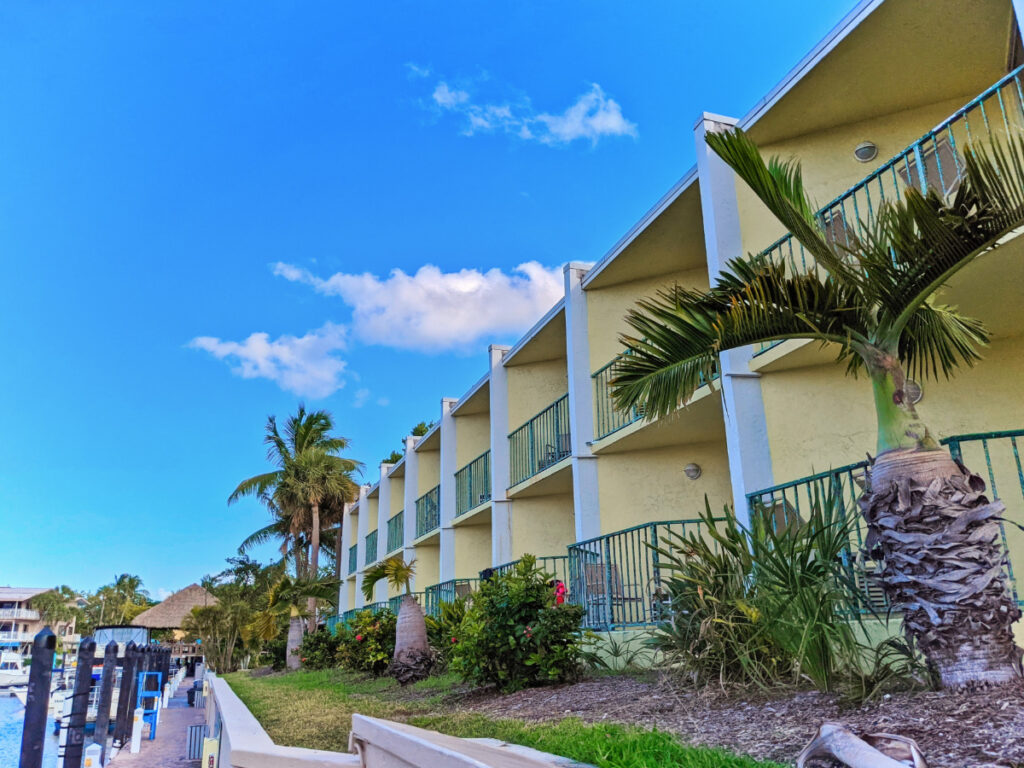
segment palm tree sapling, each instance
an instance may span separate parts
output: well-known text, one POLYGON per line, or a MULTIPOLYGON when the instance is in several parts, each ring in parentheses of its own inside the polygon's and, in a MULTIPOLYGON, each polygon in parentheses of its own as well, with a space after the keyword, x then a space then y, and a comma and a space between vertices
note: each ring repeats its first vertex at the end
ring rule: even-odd
POLYGON ((403 685, 426 678, 430 672, 432 661, 423 611, 411 592, 411 581, 415 573, 415 560, 407 562, 400 556, 396 555, 373 565, 363 573, 362 590, 366 601, 372 601, 374 588, 379 581, 386 580, 396 591, 404 589, 397 618, 395 648, 391 670, 393 676, 403 685))

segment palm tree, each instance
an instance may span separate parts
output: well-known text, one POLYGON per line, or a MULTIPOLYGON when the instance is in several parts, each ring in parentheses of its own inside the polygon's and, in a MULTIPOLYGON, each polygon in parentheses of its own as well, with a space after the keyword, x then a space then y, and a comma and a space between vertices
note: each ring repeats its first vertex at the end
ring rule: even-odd
POLYGON ((366 601, 372 601, 374 588, 379 581, 385 580, 397 591, 404 588, 397 620, 395 648, 391 670, 394 677, 403 685, 427 678, 432 662, 423 610, 411 593, 411 580, 415 573, 415 560, 406 563, 401 556, 396 555, 373 565, 363 573, 362 590, 366 601))
POLYGON ((286 655, 286 664, 289 669, 296 669, 301 665, 297 650, 302 641, 302 623, 308 612, 302 608, 302 603, 311 599, 315 602, 322 601, 336 605, 340 583, 337 579, 294 579, 285 574, 269 591, 267 608, 256 614, 249 628, 258 639, 268 642, 280 635, 282 620, 288 617, 288 633, 286 655))
POLYGON ((663 416, 686 402, 712 375, 721 351, 795 337, 834 345, 849 373, 865 372, 873 388, 879 441, 860 505, 868 526, 867 550, 881 553, 887 593, 944 685, 955 686, 976 681, 1002 682, 1019 676, 1020 651, 1013 642, 1012 625, 1021 615, 1009 591, 1002 566, 1005 557, 998 529, 1003 503, 983 496, 984 482, 954 461, 942 448, 905 393, 906 379, 945 376, 980 359, 979 348, 989 340, 984 324, 936 301, 936 292, 961 269, 998 246, 1001 240, 1024 222, 1024 140, 1013 138, 1009 152, 1000 147, 968 150, 962 183, 949 196, 907 188, 902 201, 884 203, 873 218, 841 245, 827 235, 805 193, 799 164, 773 159, 766 165, 754 143, 740 130, 707 135, 708 145, 733 169, 816 260, 816 268, 801 274, 761 256, 732 260, 707 292, 673 287, 640 302, 625 318, 632 331, 621 338, 628 353, 621 358, 611 389, 618 409, 642 406, 648 420, 663 416))
MULTIPOLYGON (((277 466, 275 470, 248 478, 239 484, 227 500, 230 504, 245 496, 256 496, 278 511, 278 519, 289 518, 288 535, 283 537, 286 548, 289 535, 295 543, 297 575, 301 575, 298 532, 307 534, 306 545, 309 551, 309 576, 315 577, 318 570, 322 531, 325 521, 321 519, 321 509, 327 509, 336 514, 357 494, 357 485, 352 477, 363 465, 338 455, 350 446, 347 439, 330 435, 335 425, 329 413, 322 410, 308 412, 301 403, 296 414, 288 418, 282 435, 273 416, 268 418, 264 441, 268 446, 268 460, 277 466)), ((315 629, 315 601, 310 599, 309 631, 315 629)), ((270 535, 279 533, 284 529, 280 523, 270 535)))

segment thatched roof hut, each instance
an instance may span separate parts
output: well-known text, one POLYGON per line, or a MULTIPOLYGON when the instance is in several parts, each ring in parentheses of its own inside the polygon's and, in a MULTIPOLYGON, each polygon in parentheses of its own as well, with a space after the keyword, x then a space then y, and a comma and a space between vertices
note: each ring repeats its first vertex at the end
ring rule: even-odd
POLYGON ((198 584, 194 583, 171 595, 160 603, 138 615, 131 621, 131 625, 145 627, 151 629, 179 629, 194 607, 202 607, 219 604, 217 598, 198 584))

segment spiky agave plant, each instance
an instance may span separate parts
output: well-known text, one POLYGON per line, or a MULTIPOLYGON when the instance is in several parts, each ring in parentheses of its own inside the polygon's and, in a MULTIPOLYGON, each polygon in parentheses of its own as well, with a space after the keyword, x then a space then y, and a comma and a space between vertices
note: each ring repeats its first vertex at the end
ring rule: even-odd
POLYGON ((396 591, 404 589, 396 624, 395 648, 391 670, 392 675, 403 685, 426 678, 430 672, 432 661, 423 611, 411 592, 411 581, 415 573, 415 559, 407 562, 400 556, 396 555, 374 564, 363 573, 362 590, 367 601, 372 601, 374 588, 379 581, 386 580, 396 591))
POLYGON ((906 188, 902 201, 883 203, 873 219, 841 245, 828 238, 805 193, 799 164, 774 159, 766 164, 755 144, 740 130, 709 134, 707 144, 734 170, 813 257, 817 267, 801 274, 761 256, 733 259, 707 292, 671 287, 642 302, 626 317, 632 332, 621 338, 627 349, 611 385, 619 409, 642 406, 648 419, 665 415, 684 404, 711 375, 722 351, 759 343, 797 338, 835 345, 849 373, 865 372, 873 388, 878 430, 877 452, 860 505, 869 529, 867 547, 881 550, 884 561, 883 580, 890 599, 903 613, 905 629, 914 637, 945 685, 1009 680, 1020 675, 1020 651, 1013 642, 1012 625, 1020 616, 1001 567, 1005 556, 998 525, 1004 506, 983 496, 984 481, 953 461, 919 415, 905 391, 907 378, 949 377, 959 366, 975 364, 989 335, 982 323, 936 301, 936 292, 959 271, 994 248, 1024 223, 1024 140, 1013 136, 1009 147, 967 148, 964 179, 952 195, 906 188))

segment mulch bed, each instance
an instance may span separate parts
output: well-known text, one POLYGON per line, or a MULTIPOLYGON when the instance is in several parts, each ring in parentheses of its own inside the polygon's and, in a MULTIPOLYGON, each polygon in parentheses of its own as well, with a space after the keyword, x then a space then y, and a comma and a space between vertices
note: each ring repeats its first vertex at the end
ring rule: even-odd
POLYGON ((898 693, 887 696, 882 700, 858 706, 843 705, 837 696, 814 691, 744 692, 714 690, 692 691, 666 677, 656 681, 645 681, 624 675, 594 679, 570 685, 527 690, 508 695, 478 692, 461 699, 460 708, 496 717, 513 717, 526 720, 551 720, 574 716, 590 722, 608 721, 660 728, 678 734, 686 743, 721 747, 759 759, 792 763, 823 721, 838 721, 857 733, 888 732, 915 738, 931 768, 951 768, 1024 765, 1024 683, 975 690, 898 693))

